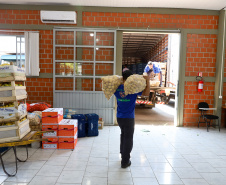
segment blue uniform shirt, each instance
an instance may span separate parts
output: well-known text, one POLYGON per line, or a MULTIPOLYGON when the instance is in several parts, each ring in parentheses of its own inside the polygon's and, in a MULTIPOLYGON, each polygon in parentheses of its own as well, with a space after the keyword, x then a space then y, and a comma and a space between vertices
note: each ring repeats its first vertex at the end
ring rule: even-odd
POLYGON ((161 69, 160 67, 154 64, 153 65, 153 69, 151 70, 147 64, 144 70, 144 72, 148 73, 152 73, 150 72, 154 71, 154 73, 160 73, 161 69))
POLYGON ((116 96, 117 100, 117 118, 134 118, 135 112, 135 106, 137 95, 141 95, 142 93, 142 92, 134 94, 130 94, 126 96, 125 95, 124 89, 124 85, 120 85, 114 94, 116 96))

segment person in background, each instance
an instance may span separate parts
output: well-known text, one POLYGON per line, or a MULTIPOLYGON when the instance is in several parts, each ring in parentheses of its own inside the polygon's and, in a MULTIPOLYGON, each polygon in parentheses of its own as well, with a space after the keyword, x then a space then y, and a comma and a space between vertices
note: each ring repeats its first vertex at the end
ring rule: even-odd
POLYGON ((129 70, 126 65, 124 65, 123 72, 127 70, 129 70))
POLYGON ((134 120, 135 114, 135 106, 137 95, 149 96, 150 86, 149 80, 149 76, 144 76, 145 80, 146 79, 147 83, 146 87, 143 92, 141 92, 134 94, 130 94, 126 96, 124 90, 124 83, 128 77, 134 74, 129 70, 125 70, 122 75, 123 77, 123 83, 119 86, 114 94, 117 100, 117 121, 119 126, 121 130, 120 151, 122 160, 121 161, 121 168, 126 168, 131 165, 130 156, 133 146, 133 138, 135 123, 135 118, 134 120))
POLYGON ((160 82, 160 87, 162 83, 162 77, 161 79, 162 74, 161 72, 161 68, 152 63, 152 61, 149 61, 144 70, 144 73, 145 71, 153 82, 155 75, 156 74, 158 74, 158 79, 160 82))

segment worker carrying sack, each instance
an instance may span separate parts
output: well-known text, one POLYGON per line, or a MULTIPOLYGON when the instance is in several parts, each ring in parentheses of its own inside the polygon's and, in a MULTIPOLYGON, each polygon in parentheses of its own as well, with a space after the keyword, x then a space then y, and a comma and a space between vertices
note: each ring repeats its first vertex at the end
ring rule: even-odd
POLYGON ((134 74, 134 75, 129 76, 126 80, 124 84, 124 87, 125 95, 131 94, 135 94, 141 92, 145 89, 146 85, 146 79, 144 79, 143 75, 138 75, 134 74))
POLYGON ((102 82, 102 90, 104 93, 105 97, 109 100, 113 94, 114 94, 116 90, 119 86, 121 83, 122 85, 122 77, 117 75, 112 75, 114 76, 109 76, 103 77, 101 78, 102 82))

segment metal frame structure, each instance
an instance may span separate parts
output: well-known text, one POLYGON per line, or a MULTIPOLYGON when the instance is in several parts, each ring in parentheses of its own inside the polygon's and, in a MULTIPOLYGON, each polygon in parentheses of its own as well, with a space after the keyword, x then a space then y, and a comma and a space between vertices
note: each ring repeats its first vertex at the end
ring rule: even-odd
MULTIPOLYGON (((58 107, 60 105, 56 101, 60 101, 56 95, 58 93, 71 93, 75 93, 86 94, 87 96, 91 96, 95 98, 95 95, 99 96, 104 94, 103 93, 102 91, 95 91, 95 79, 99 79, 104 76, 96 76, 96 69, 95 67, 97 63, 110 64, 108 63, 113 64, 113 76, 116 72, 116 30, 93 29, 77 28, 65 28, 61 27, 63 28, 54 28, 53 31, 53 105, 54 107, 58 107), (60 45, 56 44, 56 32, 58 31, 73 32, 74 34, 74 44, 72 45, 60 45), (114 51, 113 61, 96 61, 96 48, 112 48, 114 51), (99 33, 108 33, 110 32, 114 34, 114 45, 112 46, 96 45, 96 34, 99 33), (73 60, 56 60, 56 48, 59 47, 68 47, 72 48, 73 46, 74 56, 73 60), (76 45, 76 33, 79 32, 86 32, 93 33, 94 41, 94 45, 76 45), (75 72, 75 64, 77 63, 93 63, 93 74, 92 76, 88 76, 76 75, 75 72), (73 63, 74 65, 74 72, 72 76, 60 75, 56 75, 56 66, 55 68, 57 62, 64 63, 73 63), (75 90, 75 82, 77 78, 83 79, 86 78, 93 79, 93 91, 85 91, 75 90), (76 60, 76 49, 79 48, 93 48, 94 53, 93 56, 93 60, 88 61, 80 60, 76 60), (73 78, 73 89, 72 91, 68 90, 56 90, 56 78, 73 78)), ((101 110, 112 109, 112 115, 114 115, 115 107, 115 103, 114 98, 110 102, 110 107, 92 107, 91 109, 96 110, 101 110)), ((90 107, 76 107, 82 111, 90 109, 90 107)), ((74 107, 68 106, 66 107, 62 107, 65 108, 76 108, 74 107)), ((107 105, 107 99, 105 99, 101 101, 105 101, 107 105)), ((110 125, 114 123, 113 119, 110 124, 110 125)), ((86 97, 89 98, 91 97, 86 97)))

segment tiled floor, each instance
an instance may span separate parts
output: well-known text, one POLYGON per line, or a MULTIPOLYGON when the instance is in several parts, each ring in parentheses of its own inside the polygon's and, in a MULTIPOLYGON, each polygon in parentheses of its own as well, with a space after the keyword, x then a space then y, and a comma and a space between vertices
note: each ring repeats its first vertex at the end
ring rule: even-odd
MULTIPOLYGON (((134 147, 132 153, 132 166, 124 170, 120 168, 119 141, 119 135, 120 131, 118 126, 105 127, 100 132, 99 137, 92 137, 80 138, 75 151, 67 150, 55 150, 29 149, 29 160, 24 163, 20 163, 18 174, 14 177, 7 177, 0 167, 0 184, 3 185, 89 185, 163 185, 177 185, 181 184, 188 185, 226 185, 226 130, 224 129, 219 133, 217 129, 212 128, 207 133, 205 128, 183 128, 168 126, 158 126, 136 125, 134 141, 134 147)), ((11 150, 4 158, 7 161, 9 170, 13 171, 13 155, 11 150)), ((24 157, 24 148, 19 148, 18 153, 21 158, 24 157)))

